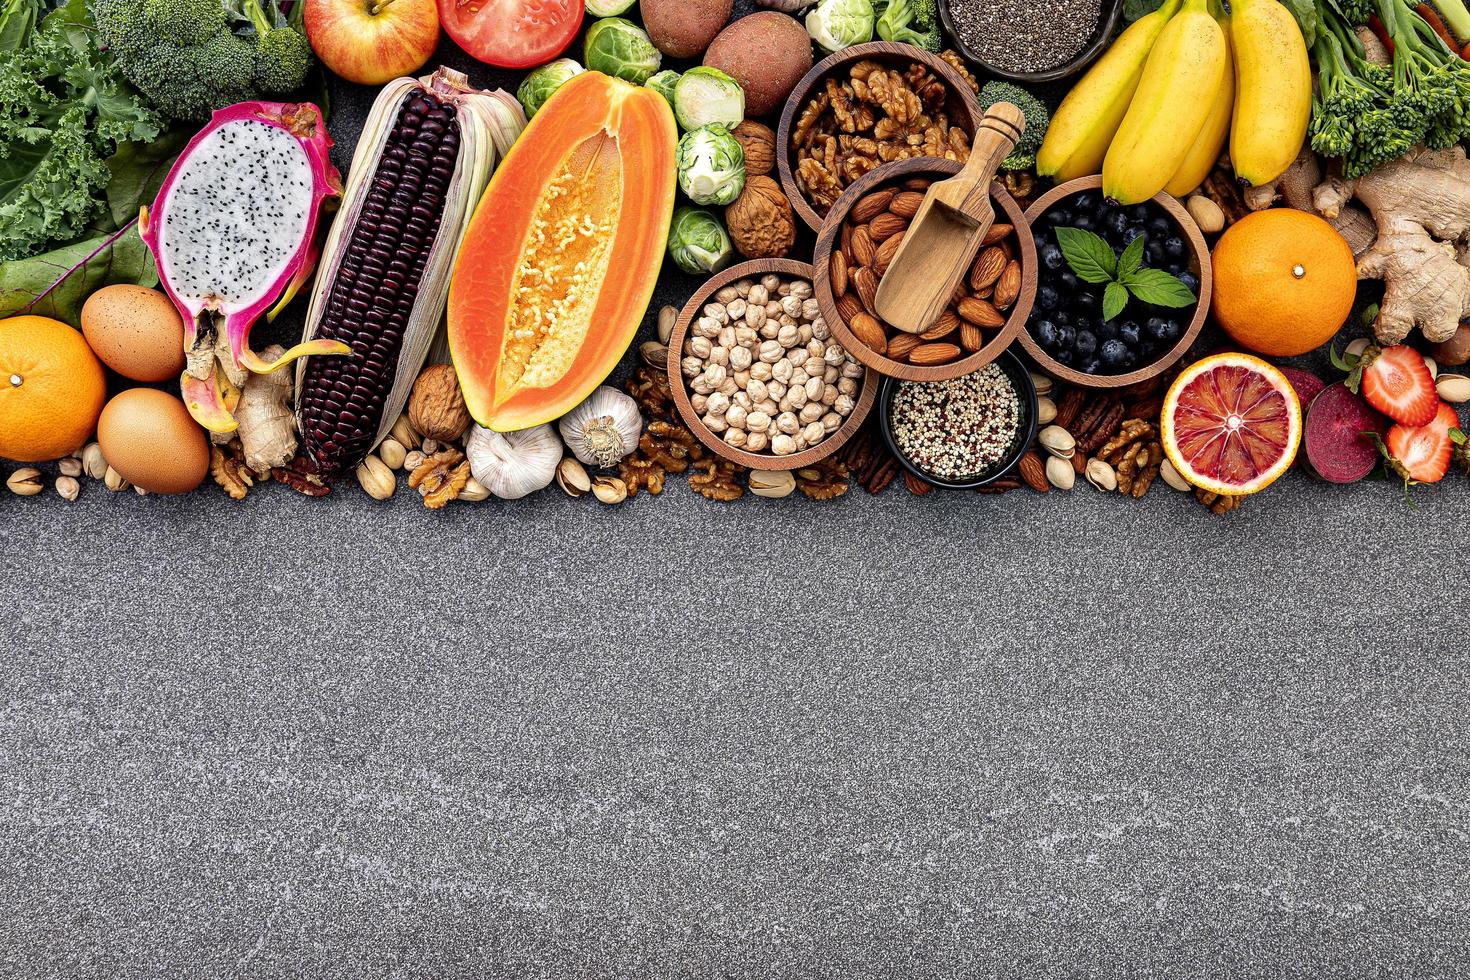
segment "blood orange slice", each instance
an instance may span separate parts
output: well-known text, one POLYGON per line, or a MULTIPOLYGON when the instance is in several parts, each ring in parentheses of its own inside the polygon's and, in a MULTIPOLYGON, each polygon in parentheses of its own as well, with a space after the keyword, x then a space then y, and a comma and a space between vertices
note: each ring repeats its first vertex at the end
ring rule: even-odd
POLYGON ((1210 356, 1186 368, 1169 389, 1161 413, 1161 439, 1166 454, 1180 474, 1193 485, 1215 493, 1236 496, 1254 493, 1268 486, 1293 464, 1302 433, 1301 408, 1290 382, 1279 370, 1256 357, 1235 352, 1210 356))

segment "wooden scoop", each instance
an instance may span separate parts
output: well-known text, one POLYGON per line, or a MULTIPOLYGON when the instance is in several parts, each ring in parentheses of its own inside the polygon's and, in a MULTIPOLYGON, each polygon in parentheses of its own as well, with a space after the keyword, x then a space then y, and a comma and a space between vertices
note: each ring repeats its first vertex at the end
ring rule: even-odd
POLYGON ((880 318, 901 331, 920 334, 939 318, 975 258, 982 240, 995 218, 988 190, 1000 163, 1011 154, 1025 127, 1024 113, 1014 105, 1002 101, 992 106, 977 126, 968 160, 959 174, 931 185, 877 289, 875 305, 880 318))

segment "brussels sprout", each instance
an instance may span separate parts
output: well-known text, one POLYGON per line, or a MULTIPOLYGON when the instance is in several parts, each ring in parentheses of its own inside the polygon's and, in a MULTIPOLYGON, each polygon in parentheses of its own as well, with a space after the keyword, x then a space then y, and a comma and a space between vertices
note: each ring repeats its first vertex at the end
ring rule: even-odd
POLYGON ((724 268, 734 256, 732 242, 718 217, 710 210, 684 205, 675 210, 671 223, 667 244, 669 255, 679 268, 692 274, 709 274, 724 268))
POLYGON ((807 15, 805 23, 809 34, 818 45, 830 52, 835 52, 849 46, 867 42, 872 40, 876 17, 872 3, 868 0, 823 0, 816 8, 807 15))
POLYGON ((671 69, 667 69, 658 72, 644 82, 644 86, 653 89, 663 96, 673 109, 675 87, 681 76, 678 72, 671 69))
POLYGON ((551 95, 563 84, 575 75, 585 71, 583 67, 571 58, 562 58, 551 62, 529 73, 517 89, 516 96, 528 118, 533 117, 551 95))
POLYGON ((587 31, 584 44, 584 58, 588 69, 618 77, 640 86, 658 70, 661 62, 661 54, 644 31, 629 21, 619 17, 609 17, 595 22, 587 31))
POLYGON ((744 93, 738 82, 718 68, 701 66, 690 69, 679 79, 674 91, 673 105, 679 125, 687 131, 716 123, 729 127, 737 126, 744 118, 745 104, 744 93))
POLYGON ((744 186, 745 172, 743 149, 737 139, 722 125, 714 124, 687 132, 679 142, 676 155, 679 185, 685 194, 698 205, 728 205, 738 197, 744 186))
POLYGON ((634 6, 636 0, 587 0, 585 7, 586 13, 595 18, 604 18, 622 15, 634 6))

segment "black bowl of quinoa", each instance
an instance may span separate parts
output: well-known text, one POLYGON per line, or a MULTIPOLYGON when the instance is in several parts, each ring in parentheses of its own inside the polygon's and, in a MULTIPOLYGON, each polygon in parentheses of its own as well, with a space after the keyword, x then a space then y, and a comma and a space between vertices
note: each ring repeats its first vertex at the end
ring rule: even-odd
POLYGON ((1123 0, 1062 0, 1054 4, 1037 3, 1033 0, 937 0, 938 11, 945 34, 964 59, 977 65, 983 72, 1021 84, 1042 84, 1070 77, 1093 63, 1112 40, 1122 14, 1123 0))
POLYGON ((971 373, 948 381, 918 383, 885 376, 878 395, 879 427, 887 447, 906 470, 931 485, 945 489, 966 490, 981 488, 1008 473, 1019 461, 1036 433, 1037 394, 1029 372, 1016 355, 1007 350, 992 362, 971 373))

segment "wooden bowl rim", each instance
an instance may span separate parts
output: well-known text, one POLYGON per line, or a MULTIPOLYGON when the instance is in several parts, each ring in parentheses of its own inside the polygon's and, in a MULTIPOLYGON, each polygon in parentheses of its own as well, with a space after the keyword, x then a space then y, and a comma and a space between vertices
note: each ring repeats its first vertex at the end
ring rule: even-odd
POLYGON ((999 68, 977 55, 961 38, 955 29, 951 7, 952 0, 938 0, 938 11, 945 35, 951 47, 966 61, 979 67, 982 73, 1024 85, 1043 84, 1060 80, 1076 74, 1093 63, 1106 48, 1112 39, 1123 11, 1123 0, 1107 0, 1099 13, 1098 21, 1085 46, 1073 57, 1052 68, 1018 72, 999 68))
POLYGON ((998 204, 1016 230, 1021 252, 1022 272, 1021 290, 1006 322, 979 350, 953 362, 932 366, 917 366, 894 360, 877 353, 857 339, 839 313, 830 285, 830 256, 841 227, 856 201, 878 185, 922 173, 951 175, 962 170, 962 163, 935 158, 915 158, 886 164, 870 172, 849 186, 830 211, 816 242, 813 261, 815 269, 814 291, 829 326, 842 343, 859 360, 882 375, 917 381, 942 381, 968 374, 993 361, 1022 333, 1034 301, 1037 277, 1037 260, 1033 238, 1021 208, 999 182, 993 182, 990 189, 992 199, 998 204))
POLYGON ((819 232, 824 221, 807 200, 797 185, 792 167, 790 141, 797 114, 805 105, 813 89, 836 69, 847 63, 868 58, 875 60, 903 59, 912 62, 921 62, 938 74, 958 97, 969 118, 950 120, 972 138, 983 113, 976 94, 954 68, 937 55, 912 45, 880 41, 874 41, 849 47, 828 56, 815 64, 798 82, 787 99, 779 119, 775 148, 776 163, 781 186, 796 213, 812 231, 819 232))
MULTIPOLYGON (((1026 328, 1019 333, 1020 343, 1035 364, 1053 378, 1081 387, 1096 389, 1110 389, 1123 387, 1153 378, 1174 365, 1185 355, 1198 337, 1208 316, 1213 284, 1209 248, 1199 227, 1182 204, 1166 192, 1161 192, 1150 199, 1166 211, 1188 240, 1197 266, 1200 283, 1196 308, 1189 325, 1174 346, 1152 363, 1124 374, 1112 375, 1090 375, 1059 363, 1042 349, 1026 328)), ((1101 188, 1102 175, 1090 175, 1062 183, 1037 198, 1025 212, 1028 224, 1038 219, 1058 201, 1081 192, 1101 188)))
POLYGON ((768 273, 776 273, 812 281, 812 264, 788 258, 767 258, 751 260, 732 266, 713 276, 695 291, 680 310, 669 340, 667 366, 672 394, 681 419, 701 443, 717 455, 749 469, 773 471, 797 469, 815 464, 840 449, 860 428, 876 401, 879 380, 870 367, 865 373, 854 408, 838 429, 815 446, 788 456, 749 452, 730 446, 706 426, 693 408, 681 369, 682 347, 692 324, 708 300, 723 287, 744 278, 757 278, 768 273))

